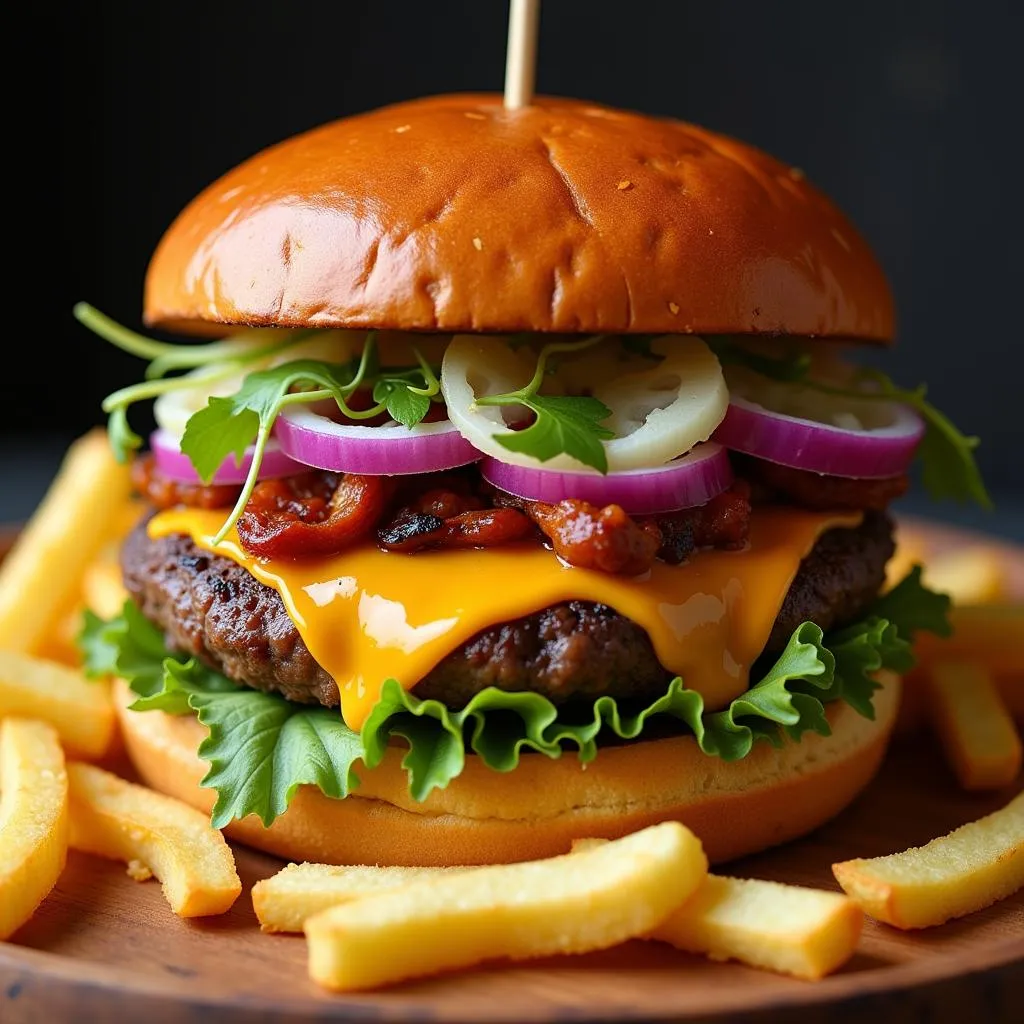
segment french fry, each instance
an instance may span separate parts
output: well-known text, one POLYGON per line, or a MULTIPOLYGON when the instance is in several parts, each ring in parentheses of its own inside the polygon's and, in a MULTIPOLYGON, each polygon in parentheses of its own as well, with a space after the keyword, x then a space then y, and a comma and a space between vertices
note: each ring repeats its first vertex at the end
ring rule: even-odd
MULTIPOLYGON (((736 960, 751 966, 816 981, 843 966, 855 952, 863 924, 863 911, 849 896, 825 890, 761 880, 736 878, 709 874, 694 894, 648 936, 688 952, 705 955, 714 960, 736 960)), ((600 839, 574 840, 571 850, 579 852, 607 842, 600 839)))
POLYGON ((886 856, 845 861, 833 865, 833 872, 841 887, 872 917, 904 930, 938 925, 993 904, 1024 886, 1024 792, 1001 808, 925 845, 886 856))
POLYGON ((964 790, 998 789, 1012 782, 1021 769, 1023 750, 1020 736, 991 676, 985 669, 975 663, 943 662, 932 665, 923 678, 927 696, 926 707, 949 764, 964 790))
POLYGON ((77 645, 77 637, 81 627, 83 607, 77 596, 69 609, 59 611, 55 616, 51 627, 45 636, 34 647, 32 653, 40 658, 73 668, 80 666, 82 660, 77 645))
POLYGON ((111 744, 116 728, 116 715, 108 683, 104 681, 89 681, 78 671, 64 665, 16 652, 0 650, 0 718, 12 715, 35 718, 49 722, 57 731, 63 745, 71 755, 89 759, 102 757, 111 744))
POLYGON ((241 890, 232 852, 220 832, 211 827, 208 817, 182 802, 134 784, 94 766, 78 762, 68 764, 71 848, 135 864, 134 876, 145 876, 146 868, 161 881, 164 895, 173 912, 183 918, 221 914, 231 907, 241 890))
POLYGON ((1006 598, 1008 584, 1005 561, 992 546, 971 545, 937 553, 923 561, 923 581, 932 589, 948 594, 955 605, 974 605, 1000 602, 1006 598))
POLYGON ((85 569, 115 527, 116 519, 109 510, 126 503, 131 486, 128 466, 116 463, 104 430, 95 429, 72 443, 44 498, 0 567, 0 649, 27 652, 37 652, 60 613, 73 607, 85 569))
POLYGON ((927 550, 918 536, 904 525, 900 524, 896 531, 896 550, 886 566, 886 575, 884 588, 888 590, 898 584, 911 570, 917 564, 924 565, 927 559, 927 550))
POLYGON ((0 940, 6 939, 29 919, 54 886, 65 865, 68 842, 68 785, 63 752, 56 731, 48 724, 34 720, 9 717, 0 722, 0 893, 0 940))
POLYGON ((124 585, 120 565, 116 558, 101 557, 86 567, 82 583, 82 594, 85 606, 101 618, 108 619, 115 617, 120 613, 128 595, 124 585))
POLYGON ((314 863, 291 863, 274 875, 255 884, 251 892, 253 906, 262 930, 268 932, 302 932, 306 919, 321 911, 371 894, 401 887, 408 884, 466 868, 436 868, 382 867, 362 865, 338 866, 314 863))
POLYGON ((820 979, 846 963, 856 950, 864 914, 851 898, 835 892, 768 881, 709 875, 694 895, 650 935, 688 952, 707 955, 714 960, 737 960, 748 965, 811 980, 820 979))
POLYGON ((498 958, 520 959, 606 948, 651 931, 695 890, 707 873, 707 860, 697 836, 677 822, 664 822, 586 852, 534 861, 457 871, 352 901, 316 914, 305 921, 310 978, 327 988, 345 991, 365 989, 498 958))
POLYGON ((997 676, 1024 677, 1024 603, 1016 604, 1003 604, 954 606, 949 613, 953 632, 949 638, 942 638, 926 632, 918 634, 914 644, 914 651, 923 666, 950 660, 979 663, 997 676))

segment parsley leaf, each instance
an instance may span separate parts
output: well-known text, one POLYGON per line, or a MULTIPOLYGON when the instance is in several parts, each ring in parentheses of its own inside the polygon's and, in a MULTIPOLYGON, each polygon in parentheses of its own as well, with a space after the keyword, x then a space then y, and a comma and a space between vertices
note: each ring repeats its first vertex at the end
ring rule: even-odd
POLYGON ((374 385, 372 396, 375 403, 383 404, 390 416, 398 422, 410 428, 421 422, 429 410, 432 400, 419 389, 414 389, 405 379, 389 377, 379 379, 374 385))
POLYGON ((540 350, 533 378, 523 388, 503 394, 482 396, 476 399, 477 405, 523 405, 535 414, 535 421, 525 429, 493 435, 504 448, 532 456, 543 462, 564 453, 603 473, 607 473, 607 457, 602 442, 614 436, 614 432, 600 424, 612 411, 597 399, 586 396, 541 396, 539 392, 546 375, 550 358, 557 353, 573 352, 592 346, 605 338, 599 335, 574 342, 557 342, 546 345, 540 350))
POLYGON ((521 430, 497 435, 497 440, 507 449, 532 455, 543 462, 564 453, 603 473, 607 473, 607 457, 601 441, 615 436, 612 431, 599 424, 611 414, 609 408, 595 398, 580 396, 548 396, 535 395, 521 398, 521 403, 536 413, 536 419, 531 425, 521 430))

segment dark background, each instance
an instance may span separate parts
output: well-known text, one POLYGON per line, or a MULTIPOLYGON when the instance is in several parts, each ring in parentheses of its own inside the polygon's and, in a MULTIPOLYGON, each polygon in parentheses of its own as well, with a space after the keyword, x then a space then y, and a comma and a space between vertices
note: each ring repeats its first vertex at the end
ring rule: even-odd
MULTIPOLYGON (((933 400, 966 430, 984 438, 978 457, 1000 507, 986 517, 954 505, 933 509, 944 517, 1024 536, 1021 414, 1024 409, 1024 220, 1020 198, 1024 5, 1015 0, 825 3, 820 0, 699 0, 544 0, 537 89, 682 118, 749 140, 803 170, 844 208, 871 242, 893 283, 899 316, 899 344, 877 362, 905 385, 927 380, 933 400)), ((203 186, 254 151, 319 122, 429 92, 502 88, 507 20, 505 0, 336 0, 332 3, 180 2, 170 3, 94 3, 54 10, 39 53, 52 73, 40 124, 61 176, 49 212, 63 249, 48 285, 46 347, 58 368, 42 393, 6 375, 0 439, 15 482, 0 499, 0 520, 23 517, 37 500, 67 440, 103 419, 98 405, 106 392, 139 379, 141 364, 96 340, 70 318, 73 301, 84 298, 129 326, 140 326, 142 283, 148 257, 175 214, 203 186)), ((925 507, 914 495, 905 507, 925 507)))

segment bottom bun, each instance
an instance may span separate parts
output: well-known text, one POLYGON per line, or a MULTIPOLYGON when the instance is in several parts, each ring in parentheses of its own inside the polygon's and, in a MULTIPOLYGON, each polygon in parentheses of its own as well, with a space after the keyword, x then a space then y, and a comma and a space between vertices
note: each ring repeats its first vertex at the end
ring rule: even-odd
MULTIPOLYGON (((557 760, 529 753, 512 773, 495 773, 470 754, 462 775, 420 804, 409 798, 401 760, 405 747, 390 748, 382 764, 371 771, 360 767, 357 794, 342 800, 328 798, 313 786, 300 787, 287 811, 266 829, 254 815, 228 824, 225 834, 243 843, 290 860, 345 864, 425 866, 510 862, 566 853, 573 839, 591 837, 615 838, 663 820, 676 819, 697 833, 711 862, 719 863, 802 836, 839 813, 868 784, 882 761, 898 711, 901 682, 890 673, 880 673, 873 722, 842 703, 828 705, 831 736, 812 734, 778 748, 759 742, 747 757, 730 763, 701 753, 693 737, 677 737, 603 747, 594 761, 584 766, 570 753, 557 760)), ((126 751, 145 784, 209 812, 216 795, 199 784, 209 766, 195 753, 207 730, 193 717, 126 710, 133 698, 124 683, 118 683, 118 706, 126 751)))

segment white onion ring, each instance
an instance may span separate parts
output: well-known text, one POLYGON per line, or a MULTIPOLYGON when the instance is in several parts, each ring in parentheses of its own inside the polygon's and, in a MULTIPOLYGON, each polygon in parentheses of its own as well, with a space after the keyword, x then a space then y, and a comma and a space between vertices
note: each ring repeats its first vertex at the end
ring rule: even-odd
POLYGON ((482 456, 458 431, 450 421, 423 422, 411 428, 400 424, 376 426, 339 424, 318 412, 312 405, 295 404, 282 410, 275 421, 274 434, 283 452, 304 465, 326 470, 369 475, 410 475, 447 470, 477 461, 482 456))
MULTIPOLYGON (((622 372, 614 372, 614 360, 600 359, 600 365, 609 367, 609 378, 593 384, 593 395, 612 410, 605 424, 618 436, 603 442, 609 471, 643 469, 667 463, 708 439, 727 411, 728 393, 718 360, 700 337, 666 336, 652 342, 651 351, 662 358, 658 363, 631 361, 622 372)), ((553 471, 586 472, 589 468, 565 452, 547 461, 505 448, 495 436, 508 431, 514 415, 523 415, 519 406, 503 407, 476 405, 477 398, 517 390, 530 381, 535 367, 536 353, 513 351, 501 338, 459 334, 450 343, 442 363, 441 386, 452 422, 475 448, 502 463, 553 471)), ((565 361, 551 382, 571 394, 578 377, 590 384, 593 367, 586 362, 601 355, 585 350, 565 361)))
POLYGON ((603 475, 596 472, 564 472, 511 465, 486 457, 481 464, 481 476, 495 487, 524 499, 555 503, 566 498, 582 500, 601 507, 615 503, 629 514, 652 515, 702 505, 727 489, 734 479, 726 451, 719 445, 709 442, 701 445, 686 455, 665 465, 650 469, 620 471, 603 475))

